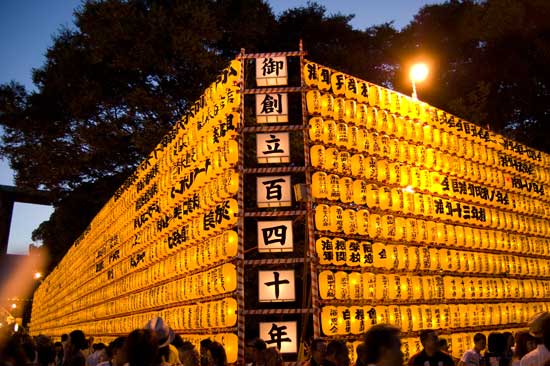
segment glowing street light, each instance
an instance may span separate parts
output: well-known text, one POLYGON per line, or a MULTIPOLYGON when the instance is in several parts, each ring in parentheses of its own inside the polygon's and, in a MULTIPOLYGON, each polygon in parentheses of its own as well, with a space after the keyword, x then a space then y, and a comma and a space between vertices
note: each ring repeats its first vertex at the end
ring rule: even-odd
POLYGON ((412 83, 413 92, 412 94, 412 98, 416 100, 418 99, 417 95, 416 86, 416 82, 421 82, 425 80, 429 72, 428 66, 424 63, 417 63, 411 67, 409 75, 412 83))
POLYGON ((14 303, 12 303, 11 306, 12 309, 14 309, 18 306, 14 303))
POLYGON ((34 278, 38 280, 39 279, 43 276, 42 275, 40 272, 37 272, 34 274, 34 278))

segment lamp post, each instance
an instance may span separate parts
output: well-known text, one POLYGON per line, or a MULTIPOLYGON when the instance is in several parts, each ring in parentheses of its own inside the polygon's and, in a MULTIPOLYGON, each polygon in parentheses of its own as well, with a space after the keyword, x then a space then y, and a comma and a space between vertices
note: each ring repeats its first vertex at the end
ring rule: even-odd
POLYGON ((419 63, 415 64, 411 67, 409 75, 412 83, 412 87, 413 91, 412 93, 412 97, 414 100, 418 100, 416 85, 417 82, 421 82, 425 80, 429 72, 428 66, 424 63, 419 63))

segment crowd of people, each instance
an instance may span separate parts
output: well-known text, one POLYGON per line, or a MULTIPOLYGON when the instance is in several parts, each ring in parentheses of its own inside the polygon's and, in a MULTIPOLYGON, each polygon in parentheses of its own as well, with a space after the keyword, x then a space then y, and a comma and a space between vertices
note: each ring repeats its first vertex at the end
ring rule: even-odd
MULTIPOLYGON (((304 366, 412 366, 550 366, 550 312, 537 315, 529 324, 529 330, 516 333, 492 333, 487 337, 481 333, 475 334, 472 340, 474 347, 464 353, 460 359, 453 358, 449 353, 447 340, 438 337, 436 330, 422 330, 419 335, 423 349, 406 360, 401 349, 400 331, 397 327, 383 324, 375 325, 366 332, 361 343, 356 349, 356 360, 350 360, 348 348, 343 340, 314 339, 308 347, 309 359, 304 366)), ((40 335, 36 337, 20 332, 0 338, 0 366, 227 366, 227 358, 223 345, 209 339, 201 340, 199 350, 191 343, 183 340, 158 316, 149 321, 143 329, 134 330, 126 336, 117 338, 108 344, 94 343, 93 338, 86 338, 82 331, 76 330, 62 336, 60 342, 53 343, 50 338, 40 335)), ((283 366, 283 358, 276 347, 268 347, 264 340, 257 338, 246 343, 246 366, 283 366)))

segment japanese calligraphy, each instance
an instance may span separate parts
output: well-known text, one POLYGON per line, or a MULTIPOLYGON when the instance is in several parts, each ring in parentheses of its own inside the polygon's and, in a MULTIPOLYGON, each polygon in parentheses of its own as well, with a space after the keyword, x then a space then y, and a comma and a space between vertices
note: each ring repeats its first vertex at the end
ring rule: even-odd
POLYGON ((291 205, 291 197, 290 176, 279 176, 277 177, 257 177, 257 201, 258 207, 266 207, 289 206, 291 205))

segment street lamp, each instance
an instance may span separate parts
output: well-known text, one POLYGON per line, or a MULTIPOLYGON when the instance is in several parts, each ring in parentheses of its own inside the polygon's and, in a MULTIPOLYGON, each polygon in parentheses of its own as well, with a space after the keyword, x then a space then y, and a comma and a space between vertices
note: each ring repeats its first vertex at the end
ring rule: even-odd
POLYGON ((418 99, 417 95, 416 86, 416 82, 421 82, 425 80, 429 72, 428 66, 424 63, 417 63, 412 66, 410 70, 410 74, 409 74, 412 84, 413 91, 412 93, 412 97, 415 101, 416 100, 418 99))

